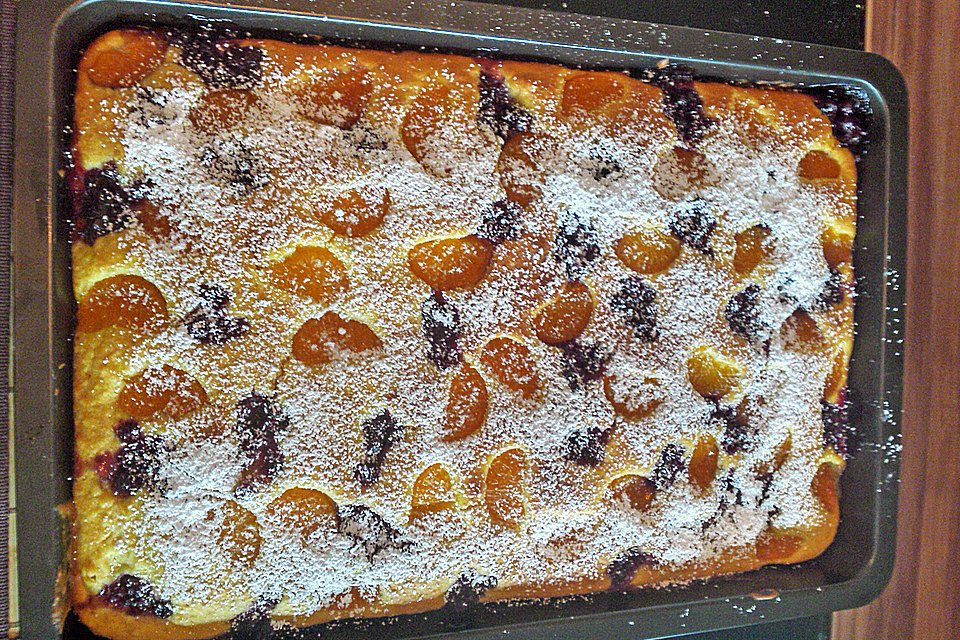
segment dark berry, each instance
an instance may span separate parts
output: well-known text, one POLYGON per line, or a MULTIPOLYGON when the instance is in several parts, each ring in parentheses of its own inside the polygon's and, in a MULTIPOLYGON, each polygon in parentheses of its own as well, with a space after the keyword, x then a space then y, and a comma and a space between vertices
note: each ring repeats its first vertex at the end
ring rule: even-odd
POLYGON ((162 598, 157 595, 152 585, 142 578, 128 574, 122 574, 117 579, 103 587, 99 593, 99 598, 108 606, 133 616, 153 615, 159 618, 168 618, 174 613, 170 601, 162 598))
POLYGON ((821 415, 823 426, 823 437, 825 445, 832 446, 837 454, 845 458, 850 456, 856 448, 856 433, 853 423, 855 405, 852 401, 845 399, 837 404, 828 403, 824 400, 821 401, 821 415))
POLYGON ((653 342, 659 338, 659 331, 657 327, 656 290, 637 276, 632 276, 621 281, 620 287, 610 300, 611 308, 623 318, 627 325, 633 328, 638 339, 644 342, 653 342))
POLYGON ((362 423, 361 428, 364 437, 365 445, 364 459, 355 468, 355 475, 363 488, 367 488, 379 478, 383 462, 390 448, 400 440, 404 427, 394 419, 388 411, 384 410, 374 417, 366 420, 362 423))
POLYGON ((266 173, 250 148, 241 141, 217 139, 202 149, 199 159, 200 164, 206 167, 212 176, 227 184, 247 192, 265 185, 268 181, 266 173))
POLYGON ((479 604, 482 597, 486 592, 496 587, 498 583, 496 576, 482 575, 473 570, 461 574, 448 590, 445 596, 446 608, 453 612, 462 612, 479 604))
POLYGON ((241 470, 238 480, 234 487, 234 495, 239 498, 245 497, 260 488, 269 484, 277 475, 284 461, 284 457, 280 450, 274 434, 266 434, 258 443, 256 448, 247 454, 244 466, 241 470))
POLYGON ((249 321, 245 318, 228 316, 225 311, 225 307, 229 304, 230 296, 228 291, 219 285, 205 284, 201 285, 198 291, 198 301, 195 307, 184 316, 183 323, 188 333, 191 337, 204 344, 222 344, 231 339, 239 337, 249 330, 249 321))
POLYGON ((372 561, 377 553, 389 549, 403 550, 411 544, 402 539, 402 534, 381 516, 365 505, 359 504, 338 505, 337 516, 337 530, 340 534, 352 539, 354 543, 362 546, 368 559, 372 561))
POLYGON ((706 114, 702 97, 695 89, 693 69, 682 65, 669 65, 651 71, 652 82, 664 92, 663 103, 664 113, 674 122, 678 135, 683 143, 689 146, 693 146, 700 142, 708 129, 716 124, 716 120, 706 114))
POLYGON ((869 140, 869 130, 872 124, 873 114, 867 94, 861 89, 855 87, 842 85, 823 85, 809 88, 807 91, 814 97, 816 106, 830 120, 834 136, 841 145, 848 148, 857 156, 861 154, 869 140))
POLYGON ((652 475, 652 479, 658 490, 663 490, 671 486, 675 481, 678 474, 683 467, 683 449, 681 445, 673 443, 666 446, 662 451, 658 461, 654 468, 652 475))
POLYGON ((261 82, 263 51, 256 46, 242 46, 227 38, 228 34, 215 32, 212 28, 204 28, 197 32, 179 32, 173 41, 182 48, 182 63, 200 76, 203 81, 211 88, 250 88, 261 82))
POLYGON ((462 326, 459 312, 455 306, 444 297, 438 292, 426 299, 421 309, 422 331, 428 343, 427 356, 437 367, 443 369, 456 365, 460 361, 461 353, 458 342, 462 332, 462 326))
POLYGON ((846 295, 847 284, 843 273, 834 267, 830 267, 830 274, 812 305, 815 311, 822 311, 827 310, 842 302, 846 295))
POLYGON ((569 383, 571 390, 578 390, 589 382, 595 381, 601 378, 611 355, 596 344, 587 345, 574 341, 562 345, 562 373, 569 383))
POLYGON ((514 240, 520 237, 524 230, 522 218, 523 210, 518 204, 508 200, 500 200, 495 202, 489 207, 482 211, 482 221, 476 235, 481 238, 485 238, 496 245, 508 240, 514 240))
POLYGON ((144 435, 137 421, 132 419, 127 419, 119 422, 114 428, 115 433, 118 439, 124 443, 130 443, 142 439, 144 435))
POLYGON ((623 175, 623 168, 620 162, 612 150, 605 145, 595 145, 590 148, 583 168, 598 182, 606 180, 615 180, 619 178, 623 175))
POLYGON ((707 428, 710 430, 723 429, 719 440, 721 448, 728 454, 735 454, 747 450, 753 446, 756 432, 738 417, 735 409, 731 407, 718 407, 710 415, 707 422, 707 428))
POLYGON ((603 461, 605 446, 611 432, 610 428, 605 429, 594 425, 585 427, 579 427, 570 432, 563 442, 563 459, 585 466, 595 466, 603 461))
POLYGON ((343 134, 345 138, 356 150, 364 152, 375 151, 381 151, 387 149, 388 145, 387 141, 377 132, 367 125, 358 123, 348 129, 344 130, 343 134))
POLYGON ((147 196, 145 186, 141 183, 135 183, 128 189, 121 184, 121 178, 114 162, 109 162, 101 168, 91 169, 84 174, 81 192, 76 196, 73 226, 74 231, 83 242, 92 245, 96 239, 126 227, 134 221, 136 217, 129 208, 141 201, 147 196))
POLYGON ((599 237, 592 223, 585 221, 574 212, 568 211, 561 221, 558 232, 553 244, 553 257, 564 266, 567 276, 571 280, 576 280, 580 278, 600 255, 599 237))
POLYGON ((289 418, 274 398, 254 391, 237 404, 237 431, 240 452, 244 464, 233 492, 238 496, 243 496, 268 483, 276 476, 283 462, 283 454, 280 452, 277 435, 289 428, 289 418))
POLYGON ((759 305, 761 290, 757 284, 751 284, 730 298, 724 309, 724 315, 732 331, 750 342, 756 342, 769 327, 767 323, 761 319, 760 314, 761 310, 759 305))
POLYGON ((713 250, 709 246, 711 235, 717 224, 716 218, 709 212, 708 203, 701 199, 693 199, 680 204, 669 220, 668 226, 672 234, 684 244, 706 255, 713 255, 713 250))
POLYGON ((495 134, 505 141, 515 133, 526 132, 531 129, 533 122, 532 114, 520 106, 510 93, 502 76, 485 70, 481 70, 478 82, 478 111, 477 118, 480 123, 489 126, 495 134))
POLYGON ((124 443, 115 454, 113 469, 109 476, 109 485, 115 495, 126 498, 143 489, 149 492, 162 492, 165 488, 165 483, 160 477, 160 469, 166 454, 161 438, 142 435, 140 437, 124 443))
POLYGON ((654 566, 659 564, 653 556, 637 547, 630 547, 616 556, 611 562, 607 569, 607 574, 611 581, 611 590, 622 590, 629 589, 636 570, 643 566, 654 566))

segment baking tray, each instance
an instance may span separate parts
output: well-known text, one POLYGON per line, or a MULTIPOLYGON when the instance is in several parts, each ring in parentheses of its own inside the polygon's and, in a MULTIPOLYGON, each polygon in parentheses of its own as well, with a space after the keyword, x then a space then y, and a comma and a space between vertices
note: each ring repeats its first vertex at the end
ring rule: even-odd
POLYGON ((323 627, 310 632, 315 637, 408 637, 441 636, 471 638, 656 637, 794 618, 862 605, 873 599, 887 583, 893 567, 899 457, 905 272, 906 92, 902 77, 890 63, 875 54, 724 33, 451 0, 420 0, 404 6, 385 0, 258 1, 241 5, 152 1, 87 0, 21 3, 17 45, 16 159, 13 219, 14 257, 14 359, 21 637, 49 640, 61 635, 53 608, 65 538, 58 506, 69 501, 72 464, 71 334, 73 327, 70 251, 60 179, 77 53, 94 35, 117 23, 153 21, 172 24, 196 17, 227 21, 243 29, 314 34, 333 39, 441 48, 594 67, 648 68, 665 58, 693 66, 699 74, 735 80, 782 82, 805 86, 838 82, 863 89, 875 114, 868 153, 860 161, 858 225, 854 260, 857 277, 856 332, 849 384, 863 407, 854 420, 862 441, 841 479, 841 525, 833 545, 819 558, 796 566, 776 567, 682 587, 566 599, 558 602, 484 605, 469 628, 452 633, 437 614, 323 627))

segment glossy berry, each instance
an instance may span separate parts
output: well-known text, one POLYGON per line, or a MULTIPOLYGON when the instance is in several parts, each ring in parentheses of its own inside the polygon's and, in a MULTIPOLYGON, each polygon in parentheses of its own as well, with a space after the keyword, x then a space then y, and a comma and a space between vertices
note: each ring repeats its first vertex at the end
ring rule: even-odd
POLYGON ((184 316, 183 323, 191 337, 204 344, 221 344, 229 340, 241 336, 249 330, 249 321, 245 318, 228 316, 224 309, 229 304, 230 298, 229 292, 220 285, 203 283, 198 290, 198 301, 195 307, 184 316))
POLYGON ((825 445, 832 446, 839 456, 847 458, 855 451, 857 446, 855 429, 853 423, 855 404, 847 399, 843 399, 839 404, 833 404, 821 399, 821 417, 823 425, 823 437, 825 445))
POLYGON ((567 276, 571 280, 578 280, 600 256, 599 236, 593 224, 584 220, 574 212, 568 211, 561 220, 557 235, 553 244, 553 257, 564 266, 567 276))
POLYGON ((837 85, 813 86, 808 91, 815 99, 815 104, 831 123, 834 136, 841 145, 848 148, 856 155, 861 154, 869 140, 869 130, 874 116, 869 103, 869 98, 863 90, 851 86, 837 85))
POLYGON ((680 240, 680 242, 707 255, 713 255, 713 250, 709 246, 711 235, 717 224, 717 220, 709 211, 707 202, 701 199, 695 199, 680 204, 669 220, 668 226, 672 234, 680 240))
POLYGON ((355 545, 361 545, 368 559, 372 562, 376 554, 388 549, 395 549, 402 550, 408 547, 411 543, 402 539, 402 534, 381 516, 367 506, 359 504, 338 505, 336 520, 338 533, 352 539, 355 545))
POLYGON ((830 274, 823 287, 812 305, 814 310, 819 311, 828 310, 834 306, 841 303, 845 298, 847 285, 843 273, 834 267, 830 267, 830 274))
POLYGON ((361 428, 365 443, 365 452, 363 461, 357 464, 355 468, 355 475, 362 487, 367 488, 379 478, 384 460, 390 448, 401 439, 403 426, 394 419, 388 411, 384 410, 374 417, 366 420, 361 424, 361 428))
POLYGON ((624 590, 630 588, 632 580, 637 570, 643 566, 654 566, 659 564, 653 556, 637 547, 630 547, 616 556, 611 562, 607 569, 607 574, 611 581, 611 590, 624 590))
POLYGON ((123 443, 131 443, 143 438, 144 434, 137 421, 132 419, 127 419, 119 422, 114 428, 115 433, 118 439, 123 443))
POLYGON ((611 355, 596 344, 584 344, 576 341, 572 341, 561 346, 562 352, 562 373, 569 383, 571 390, 577 390, 586 385, 586 383, 598 380, 602 377, 611 355))
POLYGON ((441 293, 438 292, 426 299, 421 309, 422 331, 428 343, 427 356, 438 368, 444 369, 455 365, 460 361, 461 353, 458 342, 462 331, 462 326, 459 312, 454 305, 443 297, 441 293))
POLYGON ((242 46, 227 38, 231 34, 219 33, 208 27, 196 32, 177 32, 171 42, 178 45, 183 49, 181 59, 184 66, 195 72, 210 88, 251 88, 260 82, 262 74, 261 64, 263 59, 263 50, 254 46, 242 46))
POLYGON ((679 137, 684 144, 693 146, 700 142, 708 129, 716 124, 716 120, 706 114, 702 97, 696 90, 694 84, 694 70, 683 65, 668 65, 665 67, 652 70, 651 74, 653 83, 663 91, 663 104, 664 112, 674 123, 679 137))
POLYGON ((251 149, 241 141, 228 140, 218 140, 202 149, 199 159, 200 164, 206 167, 212 176, 227 184, 246 192, 264 186, 268 180, 259 160, 251 149))
POLYGON ((724 452, 731 455, 745 451, 753 446, 756 432, 738 417, 735 409, 731 407, 717 407, 710 415, 707 421, 707 428, 711 430, 721 429, 720 445, 724 452))
POLYGON ((524 230, 522 218, 523 209, 515 202, 508 200, 498 200, 482 211, 482 221, 477 231, 477 236, 490 241, 494 244, 498 244, 508 240, 515 240, 521 236, 524 230))
POLYGON ((101 168, 91 169, 84 174, 81 192, 76 196, 73 229, 82 241, 92 245, 97 238, 122 229, 132 223, 136 216, 130 211, 131 207, 144 199, 146 195, 146 189, 142 183, 134 183, 129 190, 122 185, 120 175, 114 162, 109 162, 101 168))
POLYGON ((241 455, 244 464, 238 481, 234 489, 234 494, 240 497, 271 481, 275 477, 283 463, 283 455, 280 451, 277 436, 289 428, 289 418, 274 398, 255 392, 238 402, 236 427, 241 455))
POLYGON ((159 618, 168 618, 174 613, 170 601, 162 598, 157 595, 152 585, 142 578, 129 574, 122 574, 117 579, 103 587, 99 593, 99 598, 108 606, 133 616, 153 615, 159 618))
POLYGON ((627 325, 633 328, 638 339, 644 342, 653 342, 659 338, 659 331, 657 327, 656 290, 640 278, 635 276, 631 276, 621 281, 619 289, 610 299, 611 308, 623 318, 627 325))
POLYGON ((673 443, 667 445, 662 451, 658 461, 654 468, 652 475, 652 479, 658 490, 663 490, 671 486, 676 479, 678 474, 683 467, 683 449, 681 445, 673 443))
POLYGON ((755 342, 769 328, 767 323, 761 319, 761 310, 759 304, 761 289, 757 284, 751 284, 730 298, 724 309, 724 315, 732 331, 750 342, 755 342))
POLYGON ((498 583, 496 576, 482 575, 473 570, 461 574, 448 590, 445 596, 445 609, 453 613, 461 613, 479 604, 481 599, 486 592, 496 587, 498 583))
POLYGON ((141 433, 129 433, 129 440, 122 445, 116 453, 108 473, 107 481, 113 493, 122 498, 130 497, 142 489, 151 492, 162 492, 166 486, 160 475, 160 469, 166 455, 166 451, 160 438, 152 436, 146 436, 141 433))
POLYGON ((568 434, 563 443, 563 458, 579 465, 588 466, 595 466, 603 461, 605 446, 611 432, 609 428, 603 429, 595 425, 585 427, 579 427, 568 434))
POLYGON ((532 114, 519 105, 509 91, 502 76, 485 70, 481 70, 478 82, 478 109, 477 120, 482 124, 489 126, 497 136, 505 141, 516 133, 528 132, 532 128, 533 118, 532 114))

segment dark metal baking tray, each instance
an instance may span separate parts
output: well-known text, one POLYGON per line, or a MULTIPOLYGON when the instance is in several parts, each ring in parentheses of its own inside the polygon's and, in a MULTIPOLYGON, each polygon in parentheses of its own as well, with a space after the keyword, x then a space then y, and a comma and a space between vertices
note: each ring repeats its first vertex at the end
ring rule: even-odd
MULTIPOLYGON (((195 16, 230 22, 244 29, 314 34, 330 38, 472 51, 487 55, 531 57, 572 65, 618 68, 650 68, 663 58, 692 65, 700 74, 735 80, 786 82, 802 86, 838 82, 863 89, 875 114, 869 150, 860 163, 858 228, 855 249, 857 279, 856 334, 849 384, 863 404, 855 425, 863 440, 841 480, 841 525, 835 541, 822 557, 796 566, 776 567, 684 587, 574 598, 558 602, 483 606, 472 628, 455 634, 464 638, 655 637, 794 618, 862 605, 878 595, 888 580, 893 565, 898 480, 905 272, 906 92, 900 73, 882 57, 867 53, 684 28, 471 3, 464 0, 419 0, 403 6, 384 0, 259 1, 238 6, 162 1, 87 0, 75 3, 34 1, 21 3, 17 47, 16 150, 14 218, 14 362, 21 637, 50 640, 60 635, 52 611, 65 538, 57 507, 69 500, 72 463, 71 336, 73 320, 69 237, 60 221, 64 213, 59 187, 77 52, 91 37, 114 23, 154 21, 173 23, 195 16), (750 594, 773 589, 780 595, 764 600, 750 594)), ((322 629, 323 637, 421 637, 449 633, 435 614, 322 629)))

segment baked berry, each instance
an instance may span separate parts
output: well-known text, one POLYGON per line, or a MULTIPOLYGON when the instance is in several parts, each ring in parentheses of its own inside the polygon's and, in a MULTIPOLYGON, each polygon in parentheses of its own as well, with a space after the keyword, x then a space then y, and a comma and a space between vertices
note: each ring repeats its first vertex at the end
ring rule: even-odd
POLYGON ((238 481, 234 488, 235 495, 241 496, 250 492, 259 486, 267 484, 275 477, 283 463, 283 455, 280 451, 277 439, 278 434, 289 429, 289 418, 274 398, 254 391, 237 404, 237 421, 236 426, 241 456, 244 464, 238 481))
POLYGON ((159 618, 169 618, 173 613, 173 609, 169 600, 162 598, 156 594, 154 587, 141 577, 128 574, 123 574, 101 589, 98 596, 106 605, 129 615, 135 616, 152 615, 159 618))
POLYGON ((654 556, 642 550, 638 547, 630 547, 616 556, 611 562, 607 569, 607 574, 611 581, 611 590, 617 591, 629 589, 633 578, 637 570, 643 566, 654 566, 658 564, 654 556))
POLYGON ((460 361, 461 351, 458 342, 462 332, 462 326, 459 312, 453 304, 444 298, 440 291, 425 300, 421 310, 422 326, 423 333, 428 343, 427 356, 438 368, 443 369, 456 365, 460 361))
POLYGON ((711 235, 717 224, 717 219, 710 213, 707 201, 698 198, 681 203, 671 216, 668 225, 671 232, 680 242, 709 256, 713 255, 713 249, 709 246, 711 235))
POLYGON ((82 191, 75 198, 75 215, 73 219, 73 231, 84 243, 92 245, 96 239, 129 226, 137 218, 131 210, 132 206, 144 200, 146 196, 146 185, 141 182, 135 182, 128 188, 123 185, 115 163, 109 162, 102 167, 88 170, 83 177, 82 191))
POLYGON ((769 327, 765 321, 761 319, 761 310, 759 305, 761 290, 757 284, 750 284, 731 298, 724 308, 724 315, 732 331, 750 342, 756 342, 769 327))
POLYGON ((813 310, 818 311, 825 311, 842 302, 846 295, 847 284, 843 273, 835 267, 830 267, 830 274, 813 304, 813 310))
POLYGON ((564 266, 567 276, 571 280, 578 280, 601 255, 598 233, 592 223, 586 221, 574 212, 568 210, 560 223, 557 235, 553 243, 553 257, 564 266))
POLYGON ((735 409, 731 407, 716 407, 707 419, 707 429, 712 430, 723 429, 720 438, 720 446, 728 454, 736 454, 750 449, 755 443, 756 432, 740 419, 735 409))
POLYGON ((409 546, 411 542, 403 540, 401 532, 394 527, 381 516, 367 506, 359 504, 338 505, 336 520, 338 533, 352 539, 355 545, 361 545, 368 559, 372 562, 376 554, 388 549, 403 550, 409 546))
POLYGON ((249 322, 246 318, 228 316, 224 310, 230 300, 230 294, 225 288, 219 285, 205 283, 200 285, 198 292, 198 301, 195 307, 184 316, 183 323, 189 335, 203 344, 222 344, 229 340, 241 336, 249 330, 249 322))
POLYGON ((122 498, 129 498, 142 489, 151 492, 162 492, 167 485, 160 475, 160 469, 166 456, 166 450, 160 437, 146 436, 141 433, 138 438, 131 434, 131 441, 123 443, 115 455, 108 479, 108 483, 113 493, 122 498))
POLYGON ((522 219, 523 209, 515 202, 508 200, 498 200, 481 212, 482 220, 476 235, 481 238, 488 240, 494 244, 499 244, 505 241, 518 239, 524 231, 524 227, 522 219))
POLYGON ((366 420, 361 424, 361 428, 365 443, 365 452, 363 460, 355 466, 355 476, 363 488, 367 488, 377 480, 380 476, 382 464, 390 448, 400 440, 404 426, 397 422, 386 409, 385 410, 374 417, 366 420))
POLYGON ((263 169, 259 160, 244 142, 236 140, 224 140, 218 139, 202 149, 199 159, 199 163, 207 168, 211 175, 227 184, 246 192, 264 186, 268 181, 267 174, 263 169))
POLYGON ((607 363, 612 355, 596 344, 585 344, 575 341, 562 344, 562 373, 569 383, 571 390, 577 390, 586 385, 586 383, 598 380, 603 376, 607 363))
POLYGON ((230 34, 223 32, 217 33, 213 28, 205 27, 196 32, 178 32, 172 41, 182 48, 181 60, 184 66, 195 72, 211 88, 250 88, 261 82, 263 51, 256 46, 242 46, 230 39, 230 34))
POLYGON ((494 576, 478 574, 474 569, 461 574, 448 590, 445 595, 446 609, 454 613, 460 613, 479 604, 481 599, 486 592, 496 587, 499 580, 494 576))
POLYGON ((505 141, 515 133, 528 132, 532 128, 533 118, 532 114, 519 105, 515 98, 511 95, 501 75, 485 70, 481 70, 478 82, 478 111, 477 118, 478 122, 490 127, 496 135, 505 141))
POLYGON ((597 182, 618 180, 625 173, 619 160, 611 149, 606 145, 597 144, 592 146, 589 150, 583 164, 585 171, 597 182))
POLYGON ((382 151, 388 148, 388 142, 382 135, 368 125, 363 123, 358 123, 353 126, 343 131, 344 138, 353 148, 360 152, 382 151))
POLYGON ((853 423, 854 403, 846 398, 846 394, 841 394, 842 398, 840 402, 836 404, 821 400, 821 417, 823 425, 823 438, 826 445, 833 447, 837 454, 845 458, 849 457, 857 447, 856 434, 853 423))
POLYGON ((143 438, 144 434, 137 421, 132 419, 126 419, 119 422, 114 428, 115 433, 118 439, 123 443, 131 443, 143 438))
POLYGON ((659 331, 657 327, 656 290, 640 278, 636 276, 631 276, 621 281, 619 289, 610 299, 611 308, 623 318, 627 325, 633 328, 638 339, 644 342, 653 342, 659 338, 659 331))
POLYGON ((663 111, 674 123, 679 137, 684 144, 693 146, 700 142, 708 129, 718 122, 706 114, 702 97, 695 89, 693 69, 684 65, 669 65, 651 71, 652 82, 663 91, 663 111))
POLYGON ((274 434, 268 432, 246 455, 245 463, 233 490, 234 495, 239 498, 246 496, 263 486, 267 485, 277 476, 285 458, 280 451, 274 434))
POLYGON ((563 443, 563 458, 582 466, 596 466, 603 461, 605 446, 611 432, 610 428, 604 429, 594 425, 577 428, 567 435, 563 443))
POLYGON ((873 115, 867 94, 862 89, 843 85, 825 85, 812 87, 807 90, 815 99, 815 104, 831 123, 834 136, 841 145, 848 148, 856 155, 861 154, 869 140, 869 130, 872 123, 873 115))
POLYGON ((654 468, 652 475, 652 479, 658 490, 664 490, 672 485, 683 468, 683 446, 673 443, 667 445, 662 451, 658 461, 654 468))

